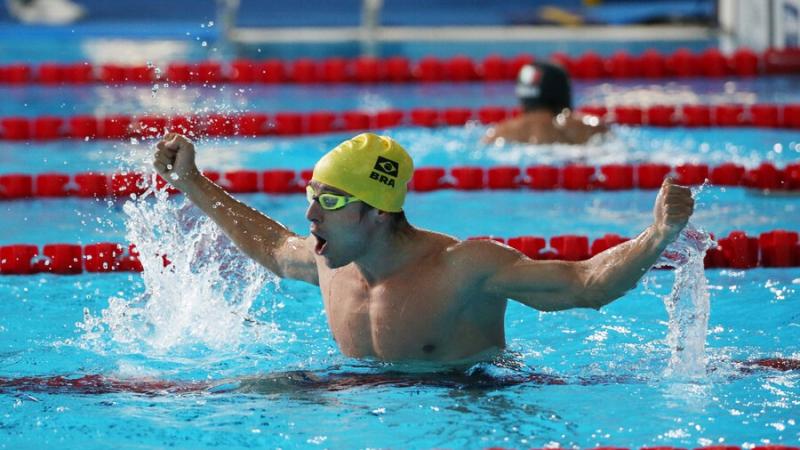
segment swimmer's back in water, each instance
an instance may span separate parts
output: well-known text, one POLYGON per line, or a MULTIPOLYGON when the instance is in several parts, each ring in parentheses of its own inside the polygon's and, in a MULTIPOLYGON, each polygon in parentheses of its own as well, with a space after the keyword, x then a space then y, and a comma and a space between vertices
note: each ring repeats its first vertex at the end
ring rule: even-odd
POLYGON ((489 143, 512 142, 534 144, 550 144, 554 143, 573 144, 584 144, 593 137, 607 132, 609 128, 596 117, 579 114, 572 110, 572 92, 569 77, 562 68, 554 64, 543 62, 537 62, 521 67, 517 79, 516 94, 520 102, 521 112, 518 116, 503 121, 488 129, 484 141, 489 143))
POLYGON ((307 191, 309 234, 304 236, 237 200, 200 173, 195 164, 195 146, 184 136, 170 133, 158 144, 154 164, 159 174, 183 192, 224 231, 243 252, 281 277, 319 285, 330 329, 341 351, 347 356, 392 361, 418 360, 443 363, 470 359, 505 348, 504 322, 508 298, 540 311, 557 311, 575 308, 599 308, 623 296, 646 273, 669 243, 673 242, 689 220, 694 203, 689 189, 666 179, 654 202, 653 223, 634 239, 582 262, 532 260, 515 249, 493 241, 465 240, 412 226, 405 216, 404 205, 408 182, 412 179, 413 161, 401 145, 389 137, 366 133, 344 141, 321 158, 315 166, 307 191))

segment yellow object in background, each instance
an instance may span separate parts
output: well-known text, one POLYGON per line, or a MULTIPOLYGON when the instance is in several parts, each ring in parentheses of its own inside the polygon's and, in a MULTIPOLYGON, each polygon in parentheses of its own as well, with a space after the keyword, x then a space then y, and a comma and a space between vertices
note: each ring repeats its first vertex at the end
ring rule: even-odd
POLYGON ((541 7, 539 11, 540 20, 551 22, 565 26, 573 26, 582 25, 584 21, 582 16, 572 13, 560 8, 551 6, 541 7))

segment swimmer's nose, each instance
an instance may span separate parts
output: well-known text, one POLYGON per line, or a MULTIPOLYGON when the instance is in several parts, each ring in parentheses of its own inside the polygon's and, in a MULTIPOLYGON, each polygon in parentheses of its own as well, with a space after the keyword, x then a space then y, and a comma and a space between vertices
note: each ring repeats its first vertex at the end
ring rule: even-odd
POLYGON ((315 222, 320 222, 322 215, 321 207, 317 201, 312 201, 308 206, 306 213, 306 217, 308 221, 315 222))

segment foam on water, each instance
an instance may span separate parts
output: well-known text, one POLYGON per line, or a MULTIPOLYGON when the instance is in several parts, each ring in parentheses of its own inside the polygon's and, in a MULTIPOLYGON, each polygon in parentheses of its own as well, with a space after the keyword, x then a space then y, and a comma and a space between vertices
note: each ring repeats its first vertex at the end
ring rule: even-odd
POLYGON ((122 346, 125 352, 164 353, 178 353, 201 346, 215 350, 231 350, 242 344, 269 343, 279 334, 274 324, 257 322, 248 317, 250 307, 269 282, 278 278, 241 253, 213 222, 204 216, 187 200, 171 201, 166 191, 150 187, 141 197, 127 201, 123 207, 126 217, 126 239, 136 244, 144 270, 142 274, 145 291, 131 299, 111 297, 107 307, 97 317, 86 311, 84 322, 77 325, 84 331, 83 340, 95 347, 122 346))

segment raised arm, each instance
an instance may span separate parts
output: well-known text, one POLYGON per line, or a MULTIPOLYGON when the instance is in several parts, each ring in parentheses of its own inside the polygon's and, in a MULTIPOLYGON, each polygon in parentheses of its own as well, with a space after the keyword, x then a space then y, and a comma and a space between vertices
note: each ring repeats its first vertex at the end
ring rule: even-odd
POLYGON ((243 252, 279 276, 318 284, 318 276, 313 251, 313 244, 308 239, 297 235, 278 222, 237 200, 220 187, 201 174, 195 163, 195 149, 193 143, 182 135, 171 133, 158 143, 154 158, 154 167, 161 176, 176 188, 184 192, 188 198, 221 228, 243 252))
POLYGON ((671 180, 665 180, 657 197, 654 209, 654 223, 634 239, 599 254, 589 260, 578 262, 552 261, 534 261, 512 250, 495 245, 485 251, 492 256, 483 258, 488 262, 486 275, 482 283, 482 289, 489 295, 513 299, 539 310, 552 311, 580 307, 600 308, 618 298, 634 287, 637 282, 656 261, 668 244, 674 241, 686 224, 693 211, 694 202, 689 189, 673 184, 671 180))

